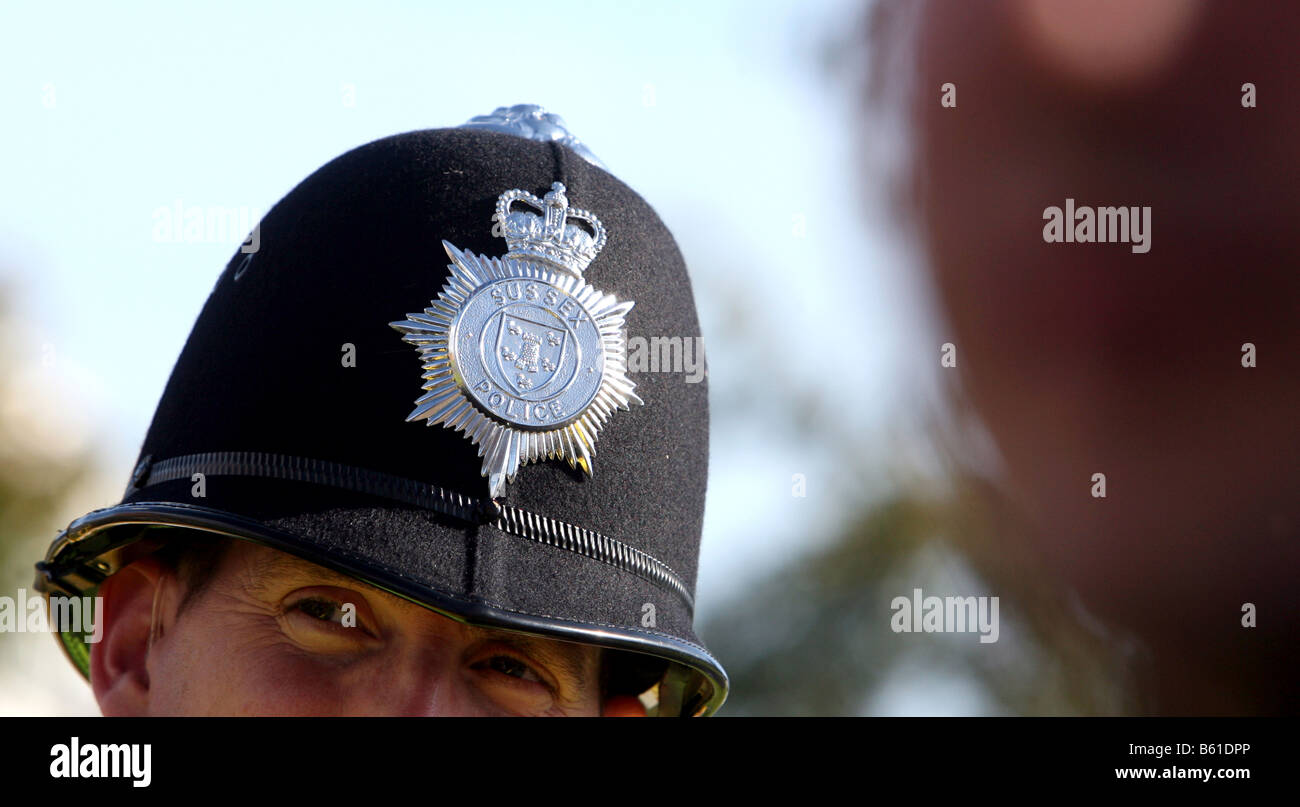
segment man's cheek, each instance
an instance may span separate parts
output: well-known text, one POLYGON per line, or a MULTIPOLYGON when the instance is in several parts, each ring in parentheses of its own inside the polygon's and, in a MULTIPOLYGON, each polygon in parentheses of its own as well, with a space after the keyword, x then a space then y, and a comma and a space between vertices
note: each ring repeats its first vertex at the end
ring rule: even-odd
POLYGON ((286 636, 272 617, 240 619, 228 614, 213 618, 188 620, 179 623, 160 654, 156 668, 151 675, 151 700, 156 714, 208 715, 301 714, 319 713, 337 696, 335 673, 321 659, 297 646, 286 636))
POLYGON ((248 666, 238 673, 235 687, 239 714, 260 715, 325 715, 339 713, 353 688, 364 685, 365 681, 349 680, 336 669, 298 652, 282 652, 272 649, 249 657, 248 666))

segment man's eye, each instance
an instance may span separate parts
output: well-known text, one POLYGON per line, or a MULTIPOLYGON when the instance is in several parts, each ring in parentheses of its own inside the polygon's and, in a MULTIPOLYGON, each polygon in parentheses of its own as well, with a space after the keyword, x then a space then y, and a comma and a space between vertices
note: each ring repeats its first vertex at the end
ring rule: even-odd
POLYGON ((526 664, 513 656, 498 655, 491 658, 483 665, 497 672, 513 677, 536 682, 543 683, 541 677, 526 664))
POLYGON ((358 593, 344 588, 316 586, 297 590, 282 601, 281 612, 285 629, 303 641, 318 642, 328 637, 356 642, 379 639, 382 635, 377 628, 378 623, 363 597, 358 593))
POLYGON ((322 621, 342 623, 343 610, 337 602, 317 597, 302 599, 291 607, 311 616, 322 621))

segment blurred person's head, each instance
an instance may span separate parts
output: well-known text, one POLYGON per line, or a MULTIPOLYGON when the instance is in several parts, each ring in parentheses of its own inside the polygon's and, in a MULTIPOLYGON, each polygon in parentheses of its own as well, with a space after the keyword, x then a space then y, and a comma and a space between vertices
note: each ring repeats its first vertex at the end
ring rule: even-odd
POLYGON ((1276 708, 1295 658, 1296 621, 1292 584, 1300 554, 1300 248, 1294 225, 1300 204, 1296 52, 1300 11, 1288 4, 1157 0, 1147 3, 1020 0, 995 4, 886 1, 875 9, 871 34, 876 87, 907 82, 912 156, 903 189, 949 330, 942 340, 957 345, 959 381, 997 442, 1009 486, 1035 518, 1034 549, 1106 620, 1137 632, 1152 651, 1149 709, 1165 711, 1266 711, 1276 708), (1045 241, 1050 207, 1065 208, 1073 206, 1150 208, 1147 252, 1126 243, 1061 243, 1045 241), (1259 630, 1242 627, 1244 604, 1257 608, 1259 630))

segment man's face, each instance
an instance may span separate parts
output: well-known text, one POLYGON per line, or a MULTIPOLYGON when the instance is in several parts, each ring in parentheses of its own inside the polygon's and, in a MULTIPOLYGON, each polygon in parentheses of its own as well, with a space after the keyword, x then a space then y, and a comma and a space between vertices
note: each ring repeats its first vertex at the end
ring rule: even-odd
POLYGON ((276 550, 236 540, 224 554, 209 583, 180 608, 186 591, 174 572, 154 559, 140 560, 106 580, 99 591, 105 598, 105 634, 92 651, 92 685, 106 715, 345 715, 586 716, 645 713, 635 698, 619 697, 600 702, 601 650, 591 646, 467 626, 360 582, 276 550))

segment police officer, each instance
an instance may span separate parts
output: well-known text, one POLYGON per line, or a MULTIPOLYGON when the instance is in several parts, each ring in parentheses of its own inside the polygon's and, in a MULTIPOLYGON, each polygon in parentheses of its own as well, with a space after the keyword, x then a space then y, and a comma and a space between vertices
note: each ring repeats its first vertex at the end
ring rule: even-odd
POLYGON ((102 638, 65 630, 60 639, 108 714, 207 713, 713 714, 727 696, 727 674, 691 631, 707 465, 707 388, 667 372, 629 375, 624 352, 629 334, 696 337, 699 328, 686 268, 670 233, 646 202, 602 167, 556 116, 527 105, 499 109, 464 126, 397 135, 354 149, 310 175, 271 210, 218 279, 169 379, 122 502, 74 520, 37 565, 38 587, 50 597, 101 594, 107 604, 102 638))

